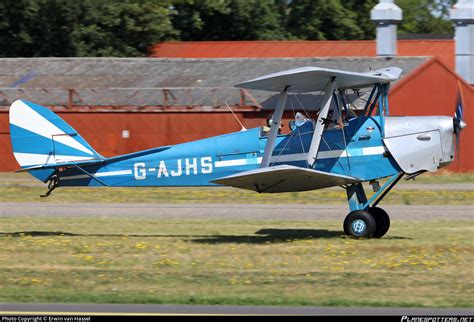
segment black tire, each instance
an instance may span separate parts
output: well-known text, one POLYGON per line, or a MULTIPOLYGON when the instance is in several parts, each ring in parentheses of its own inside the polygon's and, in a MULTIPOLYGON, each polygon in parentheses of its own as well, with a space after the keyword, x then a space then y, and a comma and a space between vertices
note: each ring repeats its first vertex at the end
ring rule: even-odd
POLYGON ((357 210, 349 213, 346 217, 344 221, 344 231, 346 235, 355 237, 356 238, 368 238, 372 236, 376 230, 376 222, 373 216, 369 212, 362 210, 357 210))
POLYGON ((370 214, 371 213, 375 220, 376 224, 376 229, 373 235, 373 237, 378 238, 380 238, 385 235, 388 231, 390 227, 390 219, 388 214, 382 209, 377 207, 373 207, 369 209, 370 214))

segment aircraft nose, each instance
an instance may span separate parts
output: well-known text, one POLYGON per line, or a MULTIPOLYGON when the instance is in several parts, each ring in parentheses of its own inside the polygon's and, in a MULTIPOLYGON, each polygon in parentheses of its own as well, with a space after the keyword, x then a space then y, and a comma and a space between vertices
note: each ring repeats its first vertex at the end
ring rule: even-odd
POLYGON ((461 119, 453 118, 453 125, 454 133, 459 133, 468 125, 461 119))

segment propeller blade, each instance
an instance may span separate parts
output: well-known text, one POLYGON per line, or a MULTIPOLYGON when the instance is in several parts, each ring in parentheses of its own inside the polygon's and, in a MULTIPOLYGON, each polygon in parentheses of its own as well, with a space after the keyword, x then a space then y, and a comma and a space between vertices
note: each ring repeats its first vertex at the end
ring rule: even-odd
POLYGON ((456 155, 459 161, 460 159, 460 131, 456 131, 455 134, 455 143, 456 155))
POLYGON ((460 137, 461 131, 468 125, 464 122, 463 118, 464 110, 463 103, 463 99, 460 84, 458 83, 457 101, 456 104, 455 112, 453 120, 453 127, 455 138, 456 153, 458 160, 460 157, 460 137))

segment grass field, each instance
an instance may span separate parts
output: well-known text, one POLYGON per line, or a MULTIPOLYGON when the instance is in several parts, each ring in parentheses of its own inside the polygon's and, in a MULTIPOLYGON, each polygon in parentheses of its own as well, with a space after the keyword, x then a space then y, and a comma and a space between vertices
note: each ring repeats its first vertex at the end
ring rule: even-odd
POLYGON ((339 222, 309 221, 228 221, 131 219, 103 217, 94 219, 88 218, 2 217, 0 239, 0 302, 61 302, 231 304, 351 306, 474 307, 474 251, 472 222, 429 221, 425 222, 397 222, 384 239, 358 240, 344 237, 339 222))
MULTIPOLYGON (((474 226, 472 221, 395 221, 389 233, 383 239, 355 240, 344 236, 340 221, 178 220, 160 220, 147 218, 77 217, 7 217, 0 218, 0 302, 119 303, 245 304, 270 305, 436 307, 474 307, 474 226)), ((265 203, 338 204, 346 202, 345 191, 339 188, 300 193, 261 194, 230 188, 61 188, 45 199, 38 197, 47 190, 27 174, 0 174, 0 202, 98 202, 231 203, 265 203)), ((411 189, 408 182, 404 190, 393 190, 383 202, 389 204, 474 205, 474 191, 468 189, 456 191, 448 190, 411 189)), ((433 184, 474 182, 474 174, 443 174, 421 176, 415 183, 433 184)))

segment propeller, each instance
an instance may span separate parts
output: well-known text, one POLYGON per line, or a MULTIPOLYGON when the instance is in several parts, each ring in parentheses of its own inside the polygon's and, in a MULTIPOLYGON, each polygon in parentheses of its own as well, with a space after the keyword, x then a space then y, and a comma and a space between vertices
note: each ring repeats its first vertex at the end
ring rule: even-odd
POLYGON ((460 152, 460 134, 461 132, 467 125, 464 121, 463 117, 464 113, 463 102, 462 95, 460 91, 458 91, 458 96, 453 122, 454 133, 455 137, 456 153, 459 158, 460 152))

